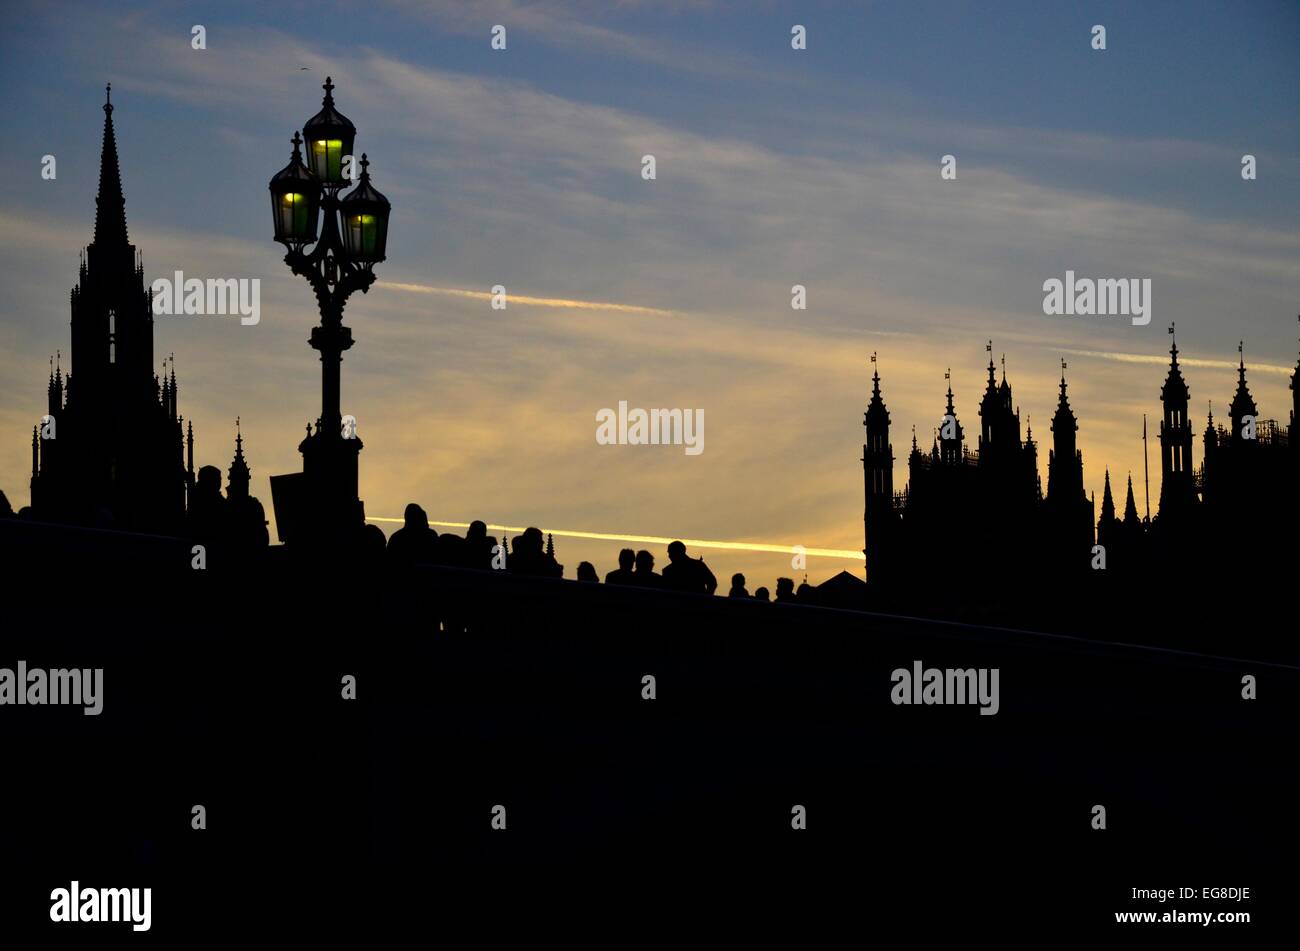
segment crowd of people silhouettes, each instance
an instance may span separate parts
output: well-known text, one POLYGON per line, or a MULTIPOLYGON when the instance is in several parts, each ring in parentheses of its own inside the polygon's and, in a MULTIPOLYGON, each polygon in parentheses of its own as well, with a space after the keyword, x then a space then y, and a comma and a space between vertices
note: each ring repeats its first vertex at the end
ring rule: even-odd
MULTIPOLYGON (((430 525, 426 513, 416 502, 405 507, 404 524, 389 537, 383 550, 385 563, 396 568, 427 564, 468 568, 505 570, 515 574, 562 579, 565 567, 556 561, 552 537, 531 526, 512 540, 488 535, 486 523, 476 520, 470 524, 464 537, 446 532, 440 534, 430 525)), ((719 583, 702 558, 688 556, 684 542, 674 541, 667 546, 668 563, 657 573, 653 553, 624 547, 618 554, 618 567, 605 575, 604 584, 713 595, 719 583)), ((813 588, 805 582, 796 590, 792 578, 778 578, 774 600, 767 587, 758 587, 752 595, 748 592, 744 574, 734 574, 727 597, 778 603, 814 603, 813 588)), ((592 562, 583 561, 576 568, 578 582, 600 584, 600 577, 592 562)), ((375 538, 375 553, 384 533, 375 525, 366 526, 367 538, 375 538)))

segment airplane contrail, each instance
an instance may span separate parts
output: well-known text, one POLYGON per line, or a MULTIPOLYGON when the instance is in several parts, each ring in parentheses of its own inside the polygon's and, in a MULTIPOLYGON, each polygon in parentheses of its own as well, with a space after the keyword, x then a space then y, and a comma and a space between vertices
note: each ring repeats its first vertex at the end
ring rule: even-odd
MULTIPOLYGON (((666 545, 674 541, 680 541, 688 547, 784 554, 795 554, 798 549, 793 545, 784 545, 727 541, 591 532, 550 528, 541 528, 541 532, 563 537, 666 545)), ((801 552, 809 556, 862 561, 864 556, 860 551, 804 547, 801 552)), ((522 533, 526 527, 488 524, 488 530, 522 533)), ((430 525, 443 527, 465 529, 471 524, 429 520, 430 525)), ((403 524, 405 519, 388 517, 367 517, 367 521, 403 524)))
MULTIPOLYGON (((1120 352, 1073 349, 1061 349, 1065 354, 1119 362, 1152 365, 1167 366, 1170 359, 1168 355, 1155 355, 1120 352)), ((1180 352, 1179 363, 1185 366, 1219 369, 1237 370, 1238 366, 1237 362, 1228 360, 1195 358, 1184 355, 1180 352)), ((1280 375, 1291 375, 1295 368, 1255 362, 1247 365, 1247 372, 1261 372, 1280 375)))
MULTIPOLYGON (((677 312, 670 310, 643 306, 595 301, 535 297, 508 293, 506 298, 509 304, 521 304, 554 308, 595 310, 663 316, 674 316, 677 312)), ((374 286, 415 293, 448 295, 487 301, 495 297, 491 292, 456 288, 444 288, 418 284, 380 281, 374 286)))

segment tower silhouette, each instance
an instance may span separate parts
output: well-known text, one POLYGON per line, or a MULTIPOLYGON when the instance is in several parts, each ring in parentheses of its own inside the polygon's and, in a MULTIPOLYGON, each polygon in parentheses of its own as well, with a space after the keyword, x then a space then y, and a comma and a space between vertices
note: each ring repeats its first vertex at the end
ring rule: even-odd
POLYGON ((141 259, 128 237, 109 86, 107 91, 93 241, 85 250, 71 297, 71 367, 65 381, 59 364, 49 382, 48 413, 55 425, 43 424, 33 444, 32 507, 36 518, 156 532, 172 531, 180 526, 194 472, 183 465, 183 434, 174 364, 160 379, 154 369, 152 296, 145 286, 141 259))
MULTIPOLYGON (((1086 569, 1093 538, 1094 507, 1084 491, 1082 453, 1076 448, 1077 420, 1069 404, 1065 374, 1066 365, 1063 360, 1058 403, 1051 425, 1053 444, 1048 461, 1048 488, 1044 503, 1045 522, 1044 527, 1057 570, 1068 571, 1086 569)), ((1109 482, 1107 478, 1103 507, 1110 498, 1109 482)), ((1113 519, 1113 499, 1110 503, 1113 519)))
POLYGON ((864 527, 865 540, 864 551, 867 578, 877 580, 885 576, 887 569, 886 552, 891 548, 893 513, 893 458, 889 435, 890 417, 882 399, 875 353, 873 356, 873 390, 864 418, 866 441, 863 447, 863 458, 865 494, 864 527))
POLYGON ((946 397, 947 401, 943 424, 940 428, 938 441, 940 462, 944 465, 953 466, 960 464, 963 452, 963 439, 964 433, 960 423, 956 416, 954 404, 954 396, 951 386, 951 369, 944 374, 948 382, 946 397))
POLYGON ((1193 433, 1188 413, 1190 393, 1178 363, 1175 331, 1171 324, 1171 361, 1168 374, 1160 393, 1163 409, 1160 431, 1162 477, 1158 513, 1157 517, 1168 527, 1171 521, 1185 522, 1191 519, 1197 500, 1191 454, 1193 433))

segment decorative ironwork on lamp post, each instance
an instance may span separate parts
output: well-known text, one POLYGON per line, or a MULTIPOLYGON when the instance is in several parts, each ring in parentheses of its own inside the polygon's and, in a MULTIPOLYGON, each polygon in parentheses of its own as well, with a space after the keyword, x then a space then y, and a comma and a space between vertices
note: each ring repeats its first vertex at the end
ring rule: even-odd
MULTIPOLYGON (((366 293, 375 280, 373 265, 385 259, 390 203, 371 185, 366 155, 359 161, 360 174, 354 190, 340 199, 339 192, 349 184, 356 167, 351 163, 356 128, 334 108, 332 80, 327 77, 322 110, 305 123, 302 136, 294 132, 291 162, 270 180, 275 240, 288 248, 284 261, 296 275, 306 278, 314 291, 320 313, 320 324, 311 330, 310 345, 319 352, 322 365, 322 408, 313 433, 311 426, 299 447, 305 461, 302 476, 293 489, 286 488, 283 540, 341 538, 363 526, 364 512, 357 491, 358 455, 363 445, 355 433, 344 429, 340 405, 341 354, 353 346, 351 330, 341 322, 347 299, 356 290, 366 293), (305 165, 301 149, 305 139, 307 154, 305 165)), ((277 498, 277 524, 282 522, 281 505, 277 498)))

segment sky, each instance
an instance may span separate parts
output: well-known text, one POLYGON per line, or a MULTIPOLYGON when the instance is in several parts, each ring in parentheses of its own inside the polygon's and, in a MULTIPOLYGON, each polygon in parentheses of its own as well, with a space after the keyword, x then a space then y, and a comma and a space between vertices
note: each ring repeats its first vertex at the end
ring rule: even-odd
MULTIPOLYGON (((1142 509, 1142 414, 1155 430, 1173 320, 1196 419, 1227 413, 1240 339, 1260 416, 1287 422, 1300 326, 1300 6, 1279 3, 828 3, 596 2, 144 3, 9 3, 0 54, 9 153, 0 198, 0 484, 16 507, 28 502, 31 427, 44 413, 49 354, 70 348, 68 294, 93 223, 106 82, 111 81, 128 225, 147 275, 260 279, 262 320, 253 327, 225 317, 157 318, 155 353, 175 353, 181 411, 196 427, 196 464, 229 468, 239 415, 253 488, 271 515, 269 475, 301 470, 297 441, 319 410, 319 361, 306 340, 318 317, 308 285, 290 274, 272 237, 267 182, 289 159, 291 134, 318 110, 326 74, 393 209, 388 254, 372 290, 349 300, 345 318, 357 342, 343 362, 343 411, 356 416, 366 514, 395 519, 414 500, 436 521, 550 528, 569 578, 583 559, 608 572, 623 542, 558 532, 696 539, 828 551, 806 558, 810 582, 862 567, 862 421, 877 353, 901 490, 913 425, 926 446, 944 411, 945 370, 951 369, 957 416, 975 434, 990 339, 1038 445, 1043 482, 1063 358, 1089 492, 1133 473, 1142 509), (1152 280, 1151 320, 1043 314, 1043 281, 1078 276, 1152 280), (704 410, 706 448, 598 445, 595 414, 618 405, 704 410), (791 309, 792 285, 807 287, 807 309, 791 309), (507 309, 492 310, 488 291, 505 286, 507 309), (1257 179, 1241 179, 1244 154, 1256 156, 1257 179), (791 49, 793 25, 806 27, 807 49, 791 49), (955 156, 956 179, 940 177, 941 156, 955 156), (56 156, 57 178, 41 178, 43 155, 56 156), (506 27, 506 50, 490 48, 495 24, 506 27), (1106 27, 1106 50, 1091 48, 1095 24, 1106 27), (655 155, 656 179, 642 178, 643 155, 655 155), (191 48, 193 25, 205 27, 206 49, 191 48)), ((753 587, 802 574, 784 551, 700 550, 721 581, 742 570, 753 587)), ((1151 500, 1159 499, 1159 452, 1153 438, 1151 500)))

